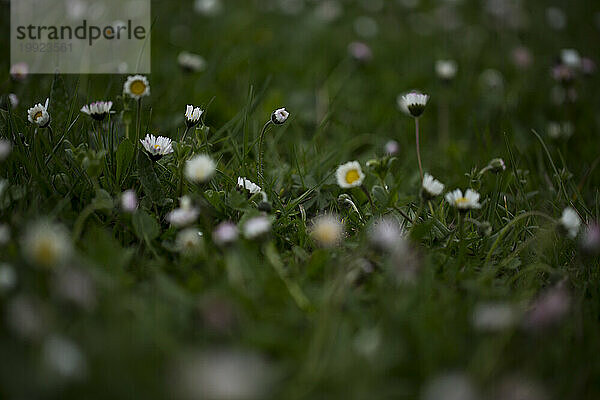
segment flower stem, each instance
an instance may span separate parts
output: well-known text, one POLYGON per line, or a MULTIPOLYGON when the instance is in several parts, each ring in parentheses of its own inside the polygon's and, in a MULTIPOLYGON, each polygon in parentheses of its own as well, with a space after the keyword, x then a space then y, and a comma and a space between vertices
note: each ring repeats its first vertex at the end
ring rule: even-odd
POLYGON ((141 108, 142 100, 141 98, 137 100, 137 106, 136 127, 136 139, 134 143, 135 143, 136 153, 136 160, 139 153, 140 129, 141 131, 141 108))
POLYGON ((370 204, 372 214, 376 213, 375 212, 374 204, 371 196, 369 192, 365 187, 366 186, 362 185, 360 187, 367 197, 370 204))
POLYGON ((463 263, 466 250, 466 246, 464 228, 464 217, 463 213, 459 211, 459 236, 460 234, 459 241, 460 239, 459 246, 459 264, 462 265, 463 263))
POLYGON ((186 126, 186 128, 182 137, 181 141, 184 142, 190 129, 190 126, 186 126))
POLYGON ((421 158, 420 152, 419 135, 419 119, 415 117, 415 127, 416 143, 416 147, 417 157, 421 181, 423 181, 423 176, 424 178, 423 172, 421 158))
POLYGON ((263 148, 264 138, 267 129, 272 122, 270 118, 265 124, 262 129, 260 134, 259 147, 259 161, 258 165, 257 174, 260 186, 264 186, 264 150, 263 148))

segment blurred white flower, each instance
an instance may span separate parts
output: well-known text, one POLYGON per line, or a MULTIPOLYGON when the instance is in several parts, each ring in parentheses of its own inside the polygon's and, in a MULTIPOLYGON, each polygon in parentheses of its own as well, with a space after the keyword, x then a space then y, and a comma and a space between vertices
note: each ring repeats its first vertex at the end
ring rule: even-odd
POLYGON ((585 230, 583 235, 581 239, 581 244, 582 248, 587 254, 596 255, 600 254, 600 226, 596 223, 590 223, 588 227, 585 230))
POLYGON ((144 148, 148 153, 150 157, 153 161, 157 161, 165 155, 173 153, 172 143, 171 139, 161 136, 156 137, 151 134, 147 134, 145 138, 140 141, 144 148))
POLYGON ((289 112, 284 108, 280 108, 275 110, 272 114, 271 119, 274 124, 280 125, 286 122, 289 117, 289 112))
POLYGON ((190 255, 198 253, 202 250, 203 246, 203 236, 202 232, 195 228, 186 228, 178 233, 176 239, 176 247, 179 252, 190 255))
POLYGON ((5 263, 0 263, 0 295, 5 293, 11 290, 16 286, 17 282, 17 275, 12 265, 5 263))
POLYGON ((129 189, 122 193, 121 198, 121 207, 123 211, 131 213, 137 209, 138 205, 138 201, 136 193, 133 189, 129 189))
POLYGON ((142 75, 134 75, 128 77, 124 85, 123 93, 127 95, 134 99, 138 100, 146 96, 150 95, 150 87, 148 79, 142 75))
POLYGON ((479 202, 480 195, 475 191, 471 189, 467 189, 464 195, 460 189, 453 190, 455 191, 447 193, 445 199, 451 206, 456 208, 461 211, 465 211, 473 209, 477 209, 481 208, 481 204, 479 202))
POLYGON ((366 38, 372 38, 377 36, 379 29, 378 25, 375 19, 371 17, 367 16, 359 16, 354 22, 354 30, 359 37, 366 38))
POLYGON ((258 217, 253 217, 247 220, 244 225, 243 228, 244 237, 248 239, 255 239, 264 235, 268 233, 271 229, 271 221, 268 217, 264 216, 256 216, 258 217))
POLYGON ((12 298, 6 307, 6 322, 9 328, 18 336, 25 339, 39 339, 43 334, 46 329, 46 317, 41 302, 33 298, 21 294, 12 298))
POLYGON ((493 332, 503 330, 511 327, 516 323, 518 315, 515 309, 512 305, 505 303, 481 303, 476 306, 473 313, 472 320, 473 325, 476 330, 493 332))
POLYGON ((523 46, 518 46, 512 50, 512 55, 511 53, 513 63, 519 68, 524 69, 528 68, 532 65, 533 61, 533 57, 530 51, 527 47, 523 46))
POLYGON ((0 161, 2 161, 6 159, 10 154, 12 150, 12 144, 9 140, 5 139, 1 138, 3 139, 0 139, 0 161))
POLYGON ((200 121, 203 111, 202 109, 198 107, 194 107, 193 105, 187 105, 185 115, 186 121, 186 125, 190 128, 198 124, 200 121))
POLYGON ((428 95, 415 92, 412 92, 407 94, 399 96, 399 103, 400 109, 409 115, 416 118, 420 117, 423 113, 429 99, 428 95))
POLYGON ((172 211, 167 215, 167 219, 170 223, 172 225, 176 227, 182 227, 190 224, 196 221, 199 215, 199 210, 193 206, 191 199, 187 196, 183 196, 180 200, 180 207, 172 211))
POLYGON ((485 89, 492 89, 500 91, 504 88, 504 78, 501 72, 495 69, 485 69, 481 74, 480 79, 481 84, 483 85, 485 89))
POLYGON ((443 80, 447 81, 451 80, 456 76, 458 69, 457 63, 453 60, 438 60, 435 65, 435 70, 438 77, 443 80))
POLYGON ((219 246, 225 246, 235 242, 238 240, 239 232, 237 226, 231 222, 222 222, 217 226, 213 232, 212 237, 214 242, 219 246))
POLYGON ((577 70, 581 68, 582 64, 582 59, 578 51, 574 49, 562 49, 560 53, 560 58, 562 63, 568 67, 577 70))
POLYGON ((10 240, 11 236, 10 227, 6 224, 1 222, 0 227, 0 245, 4 245, 8 243, 10 240))
POLYGON ((384 149, 384 153, 389 156, 391 156, 396 155, 399 151, 400 147, 398 142, 394 140, 390 140, 385 144, 384 149))
POLYGON ((27 63, 23 62, 18 62, 20 63, 13 64, 10 69, 10 75, 13 79, 18 81, 22 81, 26 79, 29 73, 29 66, 27 63))
POLYGON ((50 116, 48 112, 49 99, 48 98, 43 106, 40 102, 27 110, 28 118, 30 123, 35 124, 43 128, 49 125, 50 121, 50 116))
POLYGON ((237 182, 237 187, 240 188, 247 190, 250 194, 256 194, 261 192, 262 188, 244 177, 238 177, 237 182))
POLYGON ((376 221, 369 227, 368 234, 368 238, 372 245, 380 250, 389 251, 394 251, 398 248, 403 247, 404 238, 404 234, 397 220, 391 217, 383 217, 376 221))
POLYGON ((25 256, 31 263, 44 267, 51 267, 62 264, 68 260, 72 252, 72 244, 67 230, 61 225, 45 221, 35 223, 28 228, 22 242, 22 250, 25 256))
POLYGON ((205 69, 206 65, 206 61, 202 56, 195 54, 187 52, 180 52, 177 59, 179 65, 184 71, 193 72, 199 72, 205 69))
POLYGON ((373 54, 371 48, 366 44, 362 42, 351 42, 348 46, 348 52, 353 59, 360 62, 368 62, 373 58, 373 54))
POLYGON ((550 7, 546 9, 546 19, 548 24, 552 29, 557 30, 562 30, 566 27, 567 23, 567 17, 563 11, 559 8, 555 7, 550 7))
POLYGON ((362 171, 360 163, 357 161, 352 161, 341 165, 337 167, 336 173, 336 177, 337 183, 340 187, 345 189, 357 187, 361 186, 365 178, 365 175, 362 171))
POLYGON ((344 230, 344 226, 337 215, 326 214, 316 218, 313 222, 310 232, 311 236, 319 246, 328 248, 338 245, 341 241, 344 230))
POLYGON ((456 372, 438 376, 428 382, 424 388, 421 395, 421 400, 476 400, 478 397, 471 381, 467 376, 461 373, 456 372))
POLYGON ((324 0, 319 2, 314 11, 315 18, 320 21, 327 23, 332 22, 340 17, 343 13, 343 6, 339 1, 335 0, 324 0))
POLYGON ((103 101, 99 101, 83 106, 80 111, 90 116, 94 119, 100 121, 104 119, 111 111, 113 103, 110 101, 107 102, 103 101))
POLYGON ((216 164, 210 156, 203 154, 199 154, 186 161, 185 168, 185 175, 187 179, 191 182, 196 183, 205 183, 209 181, 214 175, 216 171, 216 164))
POLYGON ((17 95, 14 93, 10 93, 8 96, 9 101, 13 109, 17 107, 19 103, 19 99, 17 95))
POLYGON ((84 355, 76 344, 69 339, 59 336, 51 336, 44 342, 42 354, 46 366, 63 378, 70 379, 80 378, 84 376, 86 372, 86 363, 84 355))
POLYGON ((444 189, 444 185, 440 181, 436 179, 428 173, 425 173, 423 179, 422 186, 423 192, 427 198, 433 198, 438 196, 442 193, 444 189))
POLYGON ((69 266, 59 270, 56 275, 52 283, 52 288, 55 295, 59 298, 83 309, 90 311, 95 307, 97 299, 96 294, 96 285, 91 275, 84 269, 69 266))
POLYGON ((568 139, 573 135, 574 131, 574 125, 570 122, 566 121, 561 123, 557 122, 549 122, 546 131, 549 137, 553 139, 568 139))
POLYGON ((524 318, 523 323, 524 328, 533 331, 540 331, 554 325, 564 318, 567 314, 571 305, 571 297, 568 291, 565 287, 565 283, 563 281, 554 287, 546 290, 534 300, 524 318))
POLYGON ((220 14, 223 8, 222 0, 195 0, 194 9, 196 12, 205 16, 214 16, 220 14))
POLYGON ((563 211, 560 221, 561 226, 567 231, 569 237, 574 238, 577 236, 581 223, 580 217, 574 209, 570 207, 566 207, 563 211))

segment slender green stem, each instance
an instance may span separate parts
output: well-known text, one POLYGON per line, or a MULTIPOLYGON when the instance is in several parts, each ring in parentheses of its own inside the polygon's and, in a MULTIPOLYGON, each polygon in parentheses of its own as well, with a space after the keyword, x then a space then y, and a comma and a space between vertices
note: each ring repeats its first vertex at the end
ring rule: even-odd
POLYGON ((136 150, 135 154, 136 156, 135 158, 136 160, 139 153, 139 146, 141 130, 141 110, 142 100, 141 98, 137 100, 137 106, 136 127, 136 139, 134 143, 135 145, 136 150))
POLYGON ((191 127, 186 125, 186 128, 183 135, 181 139, 181 142, 184 142, 186 139, 188 133, 190 129, 190 128, 191 127))
POLYGON ((463 265, 465 255, 466 251, 466 245, 464 228, 464 224, 465 220, 463 212, 459 212, 459 236, 460 234, 459 241, 460 239, 459 246, 459 265, 463 265))
POLYGON ((262 129, 260 134, 259 147, 259 160, 257 174, 260 186, 264 186, 264 151, 263 146, 264 142, 264 138, 267 129, 270 125, 273 122, 269 119, 265 124, 262 129))
POLYGON ((360 187, 367 197, 370 204, 372 214, 376 213, 375 212, 375 209, 373 201, 371 196, 369 192, 365 187, 366 186, 362 185, 360 187))
POLYGON ((420 152, 419 131, 419 119, 415 117, 415 126, 416 146, 417 158, 421 180, 422 182, 424 177, 422 165, 420 152))

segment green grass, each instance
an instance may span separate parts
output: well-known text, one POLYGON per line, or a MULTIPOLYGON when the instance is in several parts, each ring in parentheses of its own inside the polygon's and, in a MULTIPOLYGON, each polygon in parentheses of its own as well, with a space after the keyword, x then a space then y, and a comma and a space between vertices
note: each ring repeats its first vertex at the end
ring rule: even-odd
POLYGON ((184 132, 185 105, 205 106, 206 143, 202 130, 191 131, 186 142, 177 144, 175 153, 154 164, 126 133, 135 138, 136 103, 121 96, 124 76, 30 76, 22 83, 9 79, 9 6, 2 3, 2 35, 0 136, 13 142, 13 151, 1 164, 0 176, 9 183, 0 200, 0 221, 10 227, 11 237, 0 252, 0 261, 14 266, 18 285, 0 295, 0 398, 172 398, 176 381, 193 369, 180 359, 220 349, 258 354, 270 373, 269 398, 389 398, 416 399, 431 380, 452 370, 464 373, 485 399, 511 375, 540 385, 551 399, 595 399, 600 397, 599 263, 556 225, 565 206, 575 207, 586 225, 600 219, 598 152, 599 75, 576 78, 577 102, 559 105, 553 104, 551 67, 561 48, 572 47, 591 57, 597 56, 595 14, 600 7, 588 1, 570 1, 566 30, 550 30, 545 18, 546 1, 522 4, 529 24, 516 30, 483 12, 480 2, 464 0, 454 8, 463 23, 450 33, 434 22, 430 35, 415 31, 415 15, 434 16, 437 2, 424 2, 414 11, 390 0, 377 12, 366 10, 359 1, 344 2, 344 14, 332 23, 317 22, 312 14, 317 2, 308 1, 300 15, 290 16, 259 6, 266 2, 230 1, 218 17, 202 17, 192 12, 190 1, 153 1, 151 96, 142 100, 141 131, 178 139, 184 132), (259 214, 258 201, 234 189, 238 175, 257 183, 258 138, 273 109, 284 106, 292 113, 285 125, 270 128, 265 139, 265 191, 271 204, 272 232, 263 240, 242 239, 225 250, 214 243, 210 234, 221 221, 239 223, 259 214), (424 169, 446 184, 446 190, 473 188, 481 194, 482 208, 467 214, 462 241, 457 213, 441 197, 421 205, 413 120, 398 110, 395 96, 415 88, 432 96, 421 121, 421 147, 424 169), (45 269, 28 260, 24 237, 31 224, 44 218, 65 226, 75 251, 66 265, 45 269), (195 227, 204 233, 202 251, 189 257, 174 248, 178 231, 165 218, 178 205, 181 194, 189 194, 201 210, 195 227), (560 285, 570 294, 570 310, 552 326, 534 331, 525 328, 532 302, 560 285), (396 220, 404 227, 411 249, 395 257, 369 245, 369 226, 383 215, 396 220), (86 369, 79 377, 62 377, 46 362, 50 338, 58 336, 78 346, 86 369), (320 249, 309 236, 312 218, 327 212, 337 213, 345 222, 345 235, 339 247, 320 249), (519 311, 514 325, 484 333, 471 322, 477 306, 489 302, 509 304, 519 311), (372 62, 361 64, 347 56, 347 43, 359 39, 353 29, 355 18, 368 14, 378 22, 378 36, 365 40, 375 53, 372 62), (219 171, 207 185, 193 185, 179 173, 186 159, 197 153, 210 153, 219 171), (374 208, 360 189, 340 190, 334 178, 338 164, 360 160, 374 208), (100 125, 78 111, 84 103, 103 99, 114 101, 116 113, 100 125), (182 49, 204 55, 208 62, 206 72, 183 75, 175 60, 182 49), (51 133, 27 123, 27 108, 50 97, 51 133), (434 63, 438 58, 454 58, 460 67, 456 79, 445 85, 434 74, 434 63), (567 140, 553 140, 546 134, 549 121, 571 121, 575 133, 567 140), (535 59, 528 69, 518 69, 511 61, 511 50, 518 45, 527 46, 535 59), (118 198, 127 189, 135 189, 141 204, 133 215, 121 211, 118 198), (479 76, 491 67, 503 76, 502 88, 487 88, 479 76), (440 110, 448 105, 449 139, 445 144, 440 131, 440 110), (479 172, 498 156, 508 167, 499 174, 479 172), (382 146, 393 138, 401 147, 394 159, 385 158, 382 146), (35 329, 15 330, 15 318, 32 316, 35 329), (418 265, 414 280, 399 280, 399 270, 418 265), (385 164, 385 174, 365 167, 370 159, 385 164), (7 93, 17 93, 21 103, 13 109, 7 106, 7 93), (339 199, 342 194, 350 196, 358 212, 339 199), (81 289, 69 298, 64 287, 81 289))

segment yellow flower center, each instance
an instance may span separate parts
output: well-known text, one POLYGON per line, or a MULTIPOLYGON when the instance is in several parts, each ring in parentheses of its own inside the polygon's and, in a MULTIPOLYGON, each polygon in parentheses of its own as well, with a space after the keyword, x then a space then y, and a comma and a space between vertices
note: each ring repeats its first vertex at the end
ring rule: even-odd
POLYGON ((456 199, 456 201, 455 201, 457 205, 468 203, 469 201, 466 197, 463 197, 456 199))
POLYGON ((345 179, 348 184, 352 184, 360 179, 360 175, 358 171, 355 169, 351 170, 349 170, 346 174, 345 179))
POLYGON ((56 263, 56 258, 57 256, 55 248, 50 240, 41 240, 37 245, 34 254, 34 258, 37 264, 46 266, 50 266, 56 263))
POLYGON ((36 121, 43 116, 43 112, 42 111, 38 111, 34 116, 33 118, 35 122, 36 121))
POLYGON ((160 145, 156 144, 153 146, 155 148, 153 149, 160 150, 160 145))
POLYGON ((140 80, 135 80, 137 81, 132 82, 130 88, 131 93, 135 95, 141 95, 145 92, 146 88, 146 86, 144 82, 140 80))

